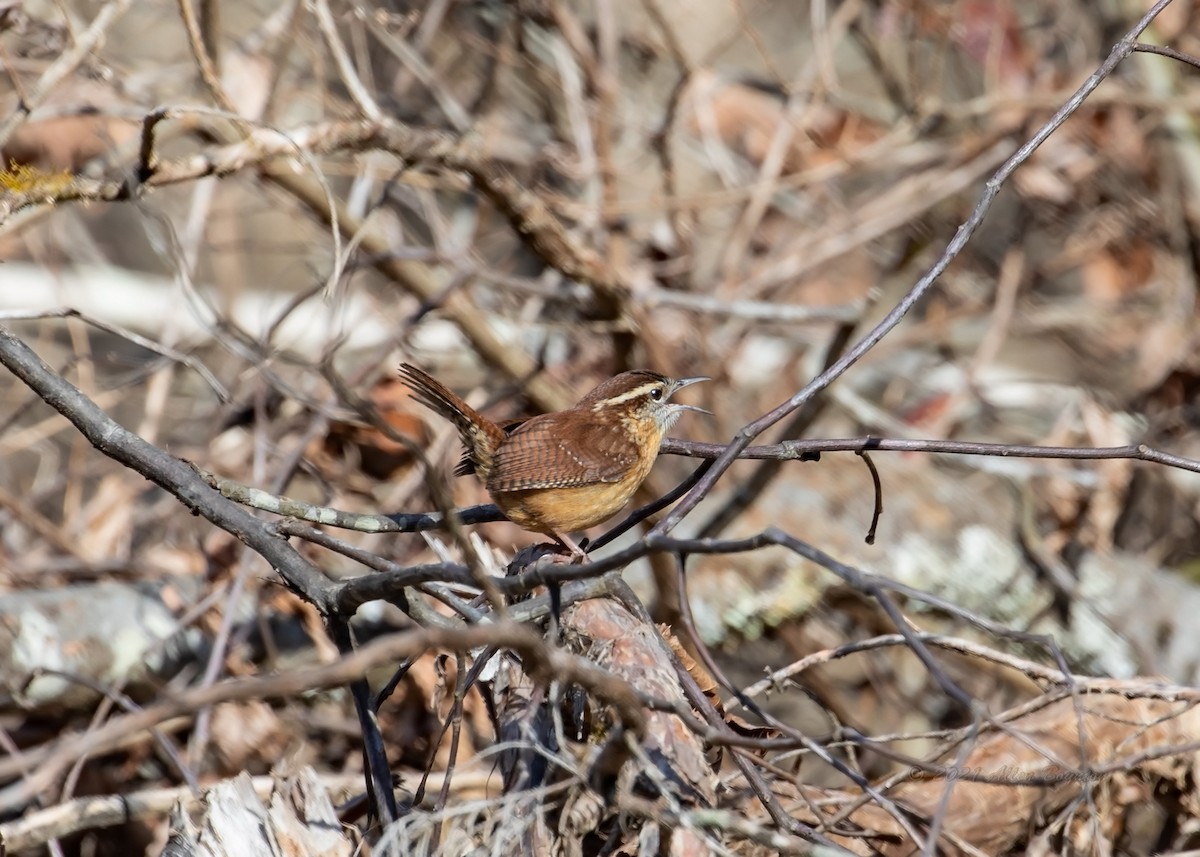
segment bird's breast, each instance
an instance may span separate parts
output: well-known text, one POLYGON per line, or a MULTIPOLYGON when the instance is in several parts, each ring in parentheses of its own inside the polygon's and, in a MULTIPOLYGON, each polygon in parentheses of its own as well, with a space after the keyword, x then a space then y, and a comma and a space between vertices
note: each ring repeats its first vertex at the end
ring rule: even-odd
POLYGON ((566 533, 588 529, 612 517, 628 503, 641 480, 629 479, 614 483, 597 483, 580 486, 498 492, 493 495, 494 501, 509 520, 526 529, 547 534, 566 533))

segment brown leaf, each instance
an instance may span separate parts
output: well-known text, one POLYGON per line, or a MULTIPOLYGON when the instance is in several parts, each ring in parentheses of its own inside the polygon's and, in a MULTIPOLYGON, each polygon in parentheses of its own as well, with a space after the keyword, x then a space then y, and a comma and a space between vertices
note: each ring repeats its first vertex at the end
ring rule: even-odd
MULTIPOLYGON (((408 465, 412 457, 408 448, 375 427, 358 422, 333 422, 320 446, 320 451, 337 459, 344 459, 349 452, 353 455, 359 468, 372 479, 382 480, 391 478, 399 469, 408 465)), ((371 388, 368 397, 384 422, 398 435, 411 438, 417 443, 425 443, 428 439, 423 422, 418 415, 408 387, 397 378, 383 377, 371 388)))
POLYGON ((264 773, 280 760, 296 736, 268 704, 259 699, 243 702, 220 703, 214 707, 211 726, 212 745, 223 764, 224 771, 230 775, 245 770, 264 773))

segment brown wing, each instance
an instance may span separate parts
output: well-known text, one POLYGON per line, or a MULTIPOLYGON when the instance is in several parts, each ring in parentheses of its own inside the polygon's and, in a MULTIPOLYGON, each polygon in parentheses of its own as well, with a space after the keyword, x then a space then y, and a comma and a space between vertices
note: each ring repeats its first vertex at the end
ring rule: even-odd
POLYGON ((569 444, 555 439, 562 434, 562 414, 548 414, 530 419, 514 429, 497 451, 487 485, 488 491, 509 491, 619 482, 636 462, 636 457, 623 430, 609 426, 600 426, 583 422, 575 415, 570 416, 569 444))

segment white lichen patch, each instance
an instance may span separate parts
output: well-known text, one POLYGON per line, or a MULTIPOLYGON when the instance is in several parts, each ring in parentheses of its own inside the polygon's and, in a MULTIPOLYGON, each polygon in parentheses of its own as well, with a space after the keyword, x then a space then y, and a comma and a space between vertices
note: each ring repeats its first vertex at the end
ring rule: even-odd
MULTIPOLYGON (((891 574, 898 581, 930 592, 989 618, 1021 626, 1021 620, 1030 621, 1045 605, 1048 596, 1039 590, 1015 545, 984 525, 972 525, 962 529, 954 543, 955 551, 949 552, 917 532, 905 536, 899 549, 894 553, 891 574)), ((928 607, 913 603, 909 609, 922 609, 928 607)))
MULTIPOLYGON (((31 673, 36 670, 50 670, 67 671, 70 666, 63 654, 57 626, 53 619, 36 610, 30 610, 20 617, 19 624, 12 645, 14 673, 31 673)), ((21 691, 22 704, 37 706, 60 696, 71 687, 66 679, 57 676, 41 674, 32 679, 21 691)))
POLYGON ((691 590, 694 621, 701 636, 709 644, 718 644, 732 632, 742 639, 753 640, 779 624, 804 614, 818 603, 829 582, 828 576, 811 564, 785 549, 778 548, 756 554, 763 560, 749 567, 744 556, 736 568, 708 568, 706 579, 715 585, 718 581, 720 591, 707 598, 703 593, 704 584, 694 585, 691 590))

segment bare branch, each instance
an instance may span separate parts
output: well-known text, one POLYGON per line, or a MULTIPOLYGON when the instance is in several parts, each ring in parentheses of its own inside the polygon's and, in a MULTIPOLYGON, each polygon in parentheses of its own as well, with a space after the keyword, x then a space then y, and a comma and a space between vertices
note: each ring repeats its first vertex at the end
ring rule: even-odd
MULTIPOLYGON (((1123 459, 1141 460, 1191 472, 1200 472, 1200 461, 1173 454, 1141 444, 1113 447, 1064 447, 943 440, 929 440, 867 437, 846 439, 808 439, 784 441, 773 445, 747 446, 738 451, 737 459, 814 461, 825 452, 853 452, 884 451, 938 453, 950 455, 987 456, 1011 459, 1015 458, 1100 461, 1123 459)), ((666 438, 661 447, 662 454, 672 454, 711 460, 719 460, 731 447, 727 445, 695 442, 666 438)))
POLYGON ((109 27, 127 11, 132 4, 132 0, 109 0, 99 10, 89 27, 81 33, 70 48, 62 53, 44 73, 35 85, 21 98, 12 114, 0 124, 0 147, 4 146, 14 131, 30 114, 99 44, 109 27))
POLYGON ((213 490, 194 469, 185 462, 152 445, 115 422, 76 388, 56 373, 24 343, 0 326, 0 362, 51 406, 68 419, 98 450, 167 490, 188 508, 250 545, 279 573, 296 592, 319 607, 326 608, 331 585, 321 572, 306 561, 285 542, 273 534, 267 525, 213 490))
POLYGON ((894 328, 932 287, 963 249, 982 223, 1001 188, 1016 169, 1083 104, 1086 99, 1134 49, 1138 37, 1172 0, 1159 0, 1116 45, 1105 60, 1054 115, 993 174, 970 217, 963 223, 936 262, 880 322, 831 366, 820 374, 784 403, 742 428, 706 475, 655 528, 656 533, 667 534, 700 502, 753 439, 803 405, 856 363, 894 328))

